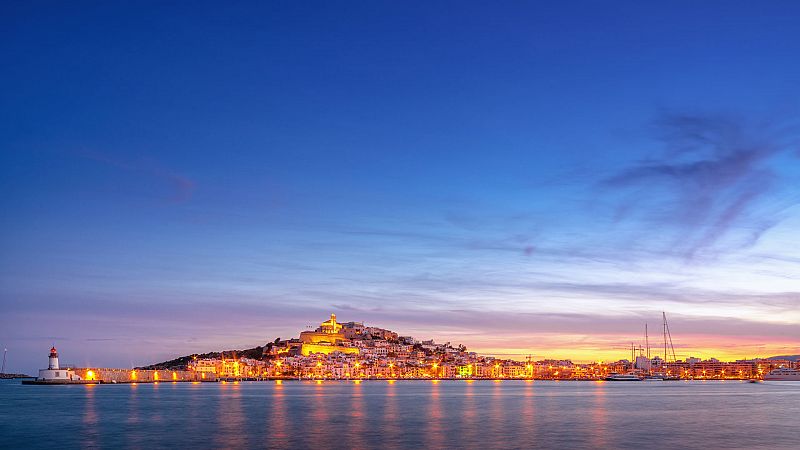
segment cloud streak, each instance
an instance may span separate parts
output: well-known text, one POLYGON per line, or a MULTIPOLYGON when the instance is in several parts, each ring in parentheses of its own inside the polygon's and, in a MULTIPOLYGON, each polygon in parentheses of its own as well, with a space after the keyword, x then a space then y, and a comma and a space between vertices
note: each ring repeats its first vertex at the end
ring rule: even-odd
POLYGON ((166 168, 154 160, 142 158, 131 160, 126 160, 113 157, 107 154, 95 151, 81 151, 80 156, 87 159, 105 164, 135 175, 138 175, 150 180, 156 180, 166 185, 171 193, 166 197, 169 202, 174 203, 183 203, 190 200, 196 188, 195 182, 189 178, 166 168))
POLYGON ((660 157, 642 161, 602 180, 601 184, 611 195, 622 195, 624 199, 617 203, 615 218, 619 221, 639 219, 655 224, 660 233, 665 227, 673 230, 672 241, 668 244, 672 251, 688 259, 752 245, 761 235, 779 222, 779 212, 797 202, 796 197, 779 204, 767 203, 781 187, 782 176, 775 166, 780 157, 796 157, 796 148, 787 141, 788 131, 745 121, 739 118, 719 115, 701 115, 673 114, 662 117, 656 124, 665 148, 660 157))

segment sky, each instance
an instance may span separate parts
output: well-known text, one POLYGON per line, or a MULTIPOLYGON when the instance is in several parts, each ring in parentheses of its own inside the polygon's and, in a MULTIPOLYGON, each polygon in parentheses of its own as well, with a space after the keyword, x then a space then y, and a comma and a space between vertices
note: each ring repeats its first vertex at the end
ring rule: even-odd
POLYGON ((791 1, 625 2, 322 2, 4 2, 0 11, 0 344, 8 350, 6 371, 33 371, 44 366, 49 346, 56 344, 65 362, 81 366, 133 367, 198 352, 251 347, 292 336, 336 313, 340 321, 361 321, 418 337, 465 344, 470 350, 503 357, 570 358, 577 362, 626 358, 631 343, 643 343, 645 323, 660 346, 661 312, 666 311, 677 355, 730 359, 800 353, 800 26, 800 4, 791 1))

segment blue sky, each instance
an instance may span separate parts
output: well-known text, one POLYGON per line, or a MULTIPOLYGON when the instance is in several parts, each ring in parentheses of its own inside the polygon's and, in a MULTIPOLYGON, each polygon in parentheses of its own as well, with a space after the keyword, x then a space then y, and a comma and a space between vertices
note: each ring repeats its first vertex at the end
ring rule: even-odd
POLYGON ((466 343, 468 347, 499 355, 573 356, 576 360, 611 359, 667 310, 684 354, 746 356, 800 352, 799 208, 800 8, 793 2, 719 2, 655 4, 628 2, 491 3, 445 2, 198 3, 27 3, 2 6, 0 34, 0 112, 2 207, 0 222, 0 343, 9 349, 11 368, 33 371, 53 341, 73 364, 131 366, 198 351, 246 347, 293 334, 335 312, 344 320, 363 320, 407 333, 466 343))

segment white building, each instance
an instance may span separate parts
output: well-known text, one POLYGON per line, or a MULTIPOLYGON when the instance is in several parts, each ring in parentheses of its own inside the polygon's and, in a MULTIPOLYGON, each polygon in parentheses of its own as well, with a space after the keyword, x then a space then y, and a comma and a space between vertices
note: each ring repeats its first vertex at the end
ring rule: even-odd
POLYGON ((638 369, 647 370, 651 370, 651 360, 645 356, 640 355, 635 358, 635 368, 638 369))

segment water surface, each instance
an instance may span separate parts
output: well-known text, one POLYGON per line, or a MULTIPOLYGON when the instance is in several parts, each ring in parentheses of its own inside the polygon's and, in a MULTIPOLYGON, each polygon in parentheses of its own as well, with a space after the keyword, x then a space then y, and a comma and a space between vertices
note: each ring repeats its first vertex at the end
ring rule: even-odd
POLYGON ((800 443, 800 383, 774 382, 755 384, 740 382, 634 382, 416 381, 313 382, 171 383, 126 385, 22 386, 19 381, 5 380, 0 383, 0 448, 159 448, 168 445, 178 448, 458 448, 797 448, 800 443))

